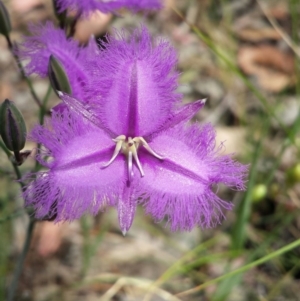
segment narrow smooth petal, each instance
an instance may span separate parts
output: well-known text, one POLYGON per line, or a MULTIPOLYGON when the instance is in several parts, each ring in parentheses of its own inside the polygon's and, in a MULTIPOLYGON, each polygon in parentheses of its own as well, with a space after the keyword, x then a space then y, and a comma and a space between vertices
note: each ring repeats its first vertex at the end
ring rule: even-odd
MULTIPOLYGON (((68 108, 80 118, 84 118, 92 124, 103 130, 112 138, 114 138, 118 136, 116 132, 112 131, 108 128, 105 125, 102 120, 95 115, 93 108, 70 96, 58 90, 58 94, 61 99, 68 108)), ((60 112, 65 108, 61 106, 57 108, 55 106, 55 111, 60 112)))
POLYGON ((148 141, 152 140, 163 132, 164 132, 172 128, 180 123, 185 122, 189 120, 205 105, 206 99, 202 99, 185 105, 173 112, 162 126, 148 136, 143 137, 148 141))
POLYGON ((232 160, 230 156, 220 156, 215 149, 215 132, 211 125, 206 125, 200 129, 196 124, 185 128, 179 127, 173 129, 155 138, 151 143, 151 147, 164 157, 164 160, 159 160, 145 153, 140 157, 146 176, 140 179, 141 191, 147 192, 144 198, 144 204, 147 213, 151 214, 156 220, 161 220, 166 217, 170 224, 171 230, 191 230, 194 226, 198 225, 202 227, 211 227, 220 222, 223 217, 223 209, 230 210, 233 204, 221 200, 213 191, 215 184, 222 183, 240 190, 244 189, 244 179, 247 167, 232 160))

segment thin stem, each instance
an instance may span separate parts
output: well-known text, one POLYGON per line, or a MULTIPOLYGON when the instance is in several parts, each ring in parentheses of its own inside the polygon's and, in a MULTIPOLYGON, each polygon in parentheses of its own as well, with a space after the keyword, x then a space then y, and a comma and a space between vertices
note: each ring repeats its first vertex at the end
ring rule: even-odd
POLYGON ((47 112, 47 103, 51 94, 52 88, 50 84, 49 85, 47 91, 43 99, 42 105, 40 109, 39 115, 39 119, 41 126, 44 122, 44 118, 47 112))
POLYGON ((8 36, 7 35, 6 39, 10 50, 17 64, 22 77, 26 82, 30 90, 32 96, 37 105, 41 108, 42 104, 34 89, 32 84, 30 80, 26 75, 23 67, 18 56, 14 50, 14 47, 17 51, 17 44, 13 44, 8 36))
POLYGON ((35 220, 31 219, 28 226, 27 233, 23 249, 18 259, 15 270, 14 271, 13 277, 8 293, 8 301, 13 301, 18 285, 19 280, 23 267, 24 262, 28 251, 30 246, 30 244, 32 237, 35 224, 35 220))
POLYGON ((14 151, 15 159, 17 164, 20 165, 22 163, 22 159, 21 156, 20 151, 14 151))
POLYGON ((0 139, 0 147, 6 154, 8 158, 11 163, 15 173, 17 177, 17 179, 23 191, 25 184, 18 180, 20 180, 22 176, 18 166, 16 163, 15 161, 14 163, 13 157, 11 153, 6 147, 2 141, 0 139))
POLYGON ((5 35, 5 37, 6 39, 10 50, 12 51, 13 47, 13 45, 8 35, 5 35))
MULTIPOLYGON (((232 250, 240 250, 243 248, 246 238, 246 230, 251 211, 252 190, 254 186, 256 178, 257 171, 257 167, 259 156, 262 150, 264 133, 263 132, 262 138, 257 142, 255 146, 255 150, 249 176, 248 188, 244 196, 243 200, 240 204, 238 208, 237 216, 237 220, 234 226, 232 237, 232 250)), ((266 132, 269 127, 269 119, 266 119, 266 122, 263 124, 262 131, 266 132)))
POLYGON ((78 20, 81 16, 81 13, 78 13, 74 18, 69 24, 69 32, 67 36, 68 38, 73 37, 76 31, 76 25, 78 20))

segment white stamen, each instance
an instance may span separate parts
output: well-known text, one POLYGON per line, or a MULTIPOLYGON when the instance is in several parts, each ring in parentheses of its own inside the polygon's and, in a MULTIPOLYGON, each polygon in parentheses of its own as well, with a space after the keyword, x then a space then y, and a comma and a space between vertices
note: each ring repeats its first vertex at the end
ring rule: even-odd
POLYGON ((131 182, 133 174, 132 165, 133 167, 132 160, 132 153, 130 150, 128 153, 128 180, 131 182))
POLYGON ((138 137, 134 139, 139 139, 139 142, 141 142, 144 148, 151 154, 155 157, 161 160, 165 159, 164 158, 156 153, 149 145, 145 140, 143 137, 138 137))
MULTIPOLYGON (((111 158, 108 162, 103 165, 102 166, 102 167, 106 167, 110 165, 116 158, 121 150, 123 143, 123 141, 118 141, 116 144, 116 146, 113 154, 111 158)), ((115 139, 114 140, 115 142, 115 139)))
POLYGON ((148 144, 143 137, 136 137, 134 138, 128 137, 128 140, 126 141, 126 135, 121 135, 112 140, 116 143, 116 147, 110 160, 101 167, 108 167, 117 157, 121 150, 125 154, 127 158, 128 178, 129 181, 132 181, 133 173, 133 159, 142 177, 146 176, 145 175, 144 171, 139 159, 138 154, 138 149, 141 144, 150 154, 159 159, 163 160, 164 158, 155 152, 148 144))
POLYGON ((138 145, 138 143, 136 146, 136 142, 135 137, 133 140, 130 136, 128 139, 128 141, 129 151, 131 152, 134 160, 137 165, 138 168, 140 172, 142 177, 144 176, 144 172, 139 160, 137 151, 138 145))
POLYGON ((137 151, 135 151, 134 153, 133 151, 133 156, 138 168, 140 172, 142 177, 144 177, 144 175, 145 175, 142 167, 137 154, 137 151))
POLYGON ((117 143, 113 154, 110 160, 101 167, 106 167, 110 165, 114 161, 121 150, 124 142, 125 142, 126 138, 126 136, 125 135, 121 135, 112 140, 117 143))
POLYGON ((126 136, 125 135, 121 135, 111 140, 117 143, 119 141, 125 142, 126 140, 126 136))

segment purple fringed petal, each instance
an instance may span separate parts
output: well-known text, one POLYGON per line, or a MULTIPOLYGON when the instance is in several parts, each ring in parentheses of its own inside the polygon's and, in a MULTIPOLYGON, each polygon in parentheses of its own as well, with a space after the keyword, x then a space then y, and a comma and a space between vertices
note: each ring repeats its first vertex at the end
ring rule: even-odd
POLYGON ((177 60, 176 53, 169 43, 163 40, 158 40, 153 43, 147 28, 143 27, 135 31, 128 42, 123 33, 116 33, 114 37, 109 37, 109 41, 105 46, 105 50, 101 52, 95 65, 93 72, 95 81, 93 85, 98 85, 102 97, 94 107, 95 113, 111 131, 128 136, 143 136, 151 133, 161 126, 168 118, 172 110, 179 99, 179 95, 175 91, 177 84, 178 73, 174 70, 177 60))
POLYGON ((48 74, 48 69, 49 59, 51 55, 58 59, 63 65, 68 77, 72 90, 72 95, 81 100, 85 100, 98 95, 97 90, 97 86, 92 86, 92 75, 86 65, 93 62, 96 56, 95 42, 91 41, 87 47, 82 47, 75 41, 71 39, 67 39, 63 30, 55 28, 51 22, 48 22, 44 25, 32 25, 30 29, 32 36, 26 37, 24 42, 20 46, 17 52, 21 60, 30 60, 28 64, 25 67, 26 74, 29 75, 35 73, 45 78, 48 74))
POLYGON ((123 193, 123 188, 125 184, 125 172, 124 159, 121 157, 117 158, 109 168, 103 168, 103 164, 108 161, 114 148, 114 144, 106 134, 96 127, 90 124, 84 122, 78 118, 71 117, 66 109, 62 114, 54 114, 52 118, 45 127, 37 126, 32 132, 31 137, 37 142, 43 144, 47 151, 44 155, 52 157, 43 164, 49 168, 48 172, 38 173, 36 179, 29 185, 24 193, 24 197, 27 205, 33 205, 36 210, 36 215, 39 219, 47 214, 55 211, 55 221, 77 219, 82 215, 87 212, 95 214, 106 205, 115 205, 117 201, 123 193))
POLYGON ((244 180, 247 167, 234 161, 230 156, 220 156, 215 148, 215 133, 213 127, 208 124, 200 128, 197 124, 184 128, 180 126, 172 129, 164 134, 160 135, 151 142, 151 147, 166 159, 160 160, 152 157, 145 153, 141 157, 141 161, 144 167, 145 175, 140 182, 141 188, 140 192, 147 192, 144 201, 146 212, 152 215, 157 221, 167 217, 172 230, 191 230, 194 226, 198 225, 202 227, 211 227, 220 222, 223 215, 222 209, 230 210, 233 205, 218 198, 212 191, 213 184, 223 183, 228 186, 233 187, 240 190, 244 189, 244 180))
POLYGON ((103 13, 107 13, 115 11, 121 8, 127 8, 134 11, 149 9, 160 9, 162 6, 161 0, 110 0, 112 1, 102 0, 56 0, 58 5, 61 11, 68 10, 75 10, 80 14, 87 15, 93 11, 98 10, 102 11, 103 13))

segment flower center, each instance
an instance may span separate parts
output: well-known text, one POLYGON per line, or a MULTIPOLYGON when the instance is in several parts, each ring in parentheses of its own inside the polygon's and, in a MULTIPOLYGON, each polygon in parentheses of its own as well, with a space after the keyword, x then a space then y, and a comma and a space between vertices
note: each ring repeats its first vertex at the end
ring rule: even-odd
POLYGON ((138 150, 140 146, 143 146, 150 154, 159 159, 163 160, 164 158, 156 153, 148 144, 143 137, 134 137, 136 138, 128 137, 127 139, 125 135, 121 135, 112 140, 116 143, 115 149, 111 158, 108 162, 103 165, 103 168, 108 167, 116 158, 121 151, 126 156, 128 171, 128 178, 131 182, 133 175, 133 161, 135 162, 139 170, 142 177, 145 175, 141 164, 138 155, 138 150))

